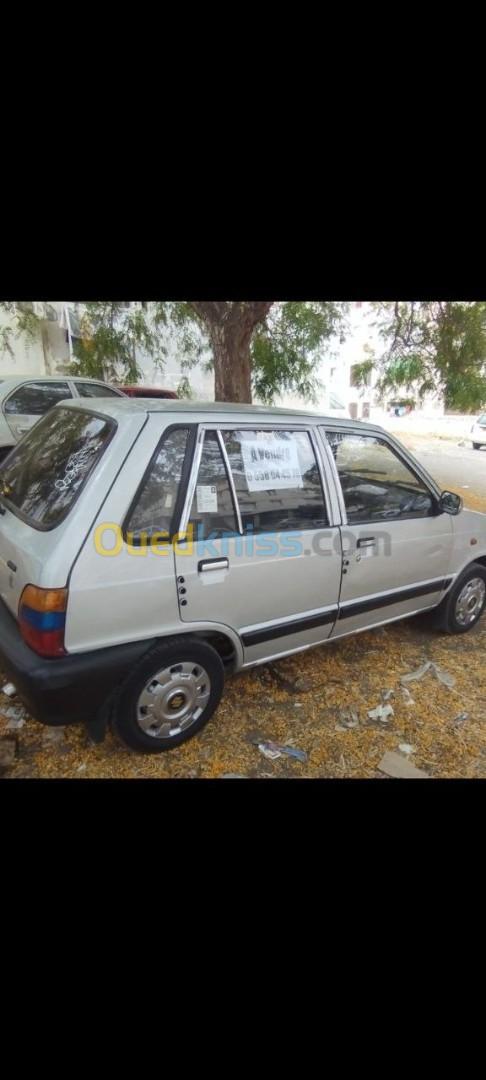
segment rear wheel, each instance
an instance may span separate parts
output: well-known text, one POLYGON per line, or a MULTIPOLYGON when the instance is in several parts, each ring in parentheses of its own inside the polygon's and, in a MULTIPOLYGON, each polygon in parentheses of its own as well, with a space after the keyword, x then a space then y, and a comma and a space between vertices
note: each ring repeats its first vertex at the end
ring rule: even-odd
POLYGON ((201 730, 215 711, 221 698, 224 682, 223 664, 217 652, 208 644, 190 636, 182 636, 156 646, 141 662, 122 687, 115 710, 114 727, 125 743, 133 749, 147 753, 158 753, 177 747, 201 730))
POLYGON ((482 444, 477 443, 473 442, 473 449, 476 450, 480 450, 482 444))
POLYGON ((437 611, 436 624, 439 628, 450 634, 464 633, 473 628, 476 624, 486 608, 486 568, 479 564, 473 564, 456 581, 437 611))

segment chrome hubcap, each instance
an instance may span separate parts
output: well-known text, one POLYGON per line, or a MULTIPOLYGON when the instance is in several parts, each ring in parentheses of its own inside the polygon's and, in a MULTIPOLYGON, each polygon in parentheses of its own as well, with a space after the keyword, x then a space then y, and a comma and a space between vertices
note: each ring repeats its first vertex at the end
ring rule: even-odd
POLYGON ((479 617, 483 609, 486 597, 486 584, 482 578, 474 578, 467 583, 461 592, 456 602, 456 609, 455 613, 457 622, 462 626, 468 626, 475 622, 479 617))
POLYGON ((165 668, 152 677, 140 695, 137 704, 137 720, 140 727, 146 734, 158 739, 169 739, 186 730, 199 718, 209 700, 211 688, 209 676, 202 666, 193 662, 183 662, 165 668))

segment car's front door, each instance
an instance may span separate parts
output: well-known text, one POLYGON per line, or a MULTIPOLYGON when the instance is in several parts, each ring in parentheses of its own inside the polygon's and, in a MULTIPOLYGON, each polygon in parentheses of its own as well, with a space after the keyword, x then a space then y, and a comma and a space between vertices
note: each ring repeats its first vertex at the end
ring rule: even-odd
POLYGON ((452 518, 444 513, 438 513, 437 500, 423 478, 386 438, 369 434, 355 434, 344 431, 327 431, 327 439, 334 459, 338 483, 342 492, 344 525, 342 532, 343 554, 343 573, 339 614, 333 637, 431 607, 439 603, 447 581, 453 541, 452 518))
POLYGON ((188 524, 189 542, 176 545, 176 564, 181 618, 186 622, 206 620, 230 626, 242 636, 246 663, 311 645, 328 637, 336 617, 341 574, 340 529, 333 525, 325 475, 321 472, 319 442, 309 430, 290 425, 219 427, 213 424, 201 428, 180 528, 188 524))
POLYGON ((7 421, 14 437, 17 442, 51 407, 63 400, 73 397, 68 383, 61 380, 45 382, 39 380, 21 384, 11 393, 4 403, 3 410, 7 421))

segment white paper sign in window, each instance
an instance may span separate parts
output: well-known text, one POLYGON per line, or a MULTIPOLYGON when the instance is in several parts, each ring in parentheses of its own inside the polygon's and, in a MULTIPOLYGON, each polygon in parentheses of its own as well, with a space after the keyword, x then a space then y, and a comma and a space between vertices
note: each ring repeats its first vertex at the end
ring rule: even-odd
POLYGON ((208 485, 198 485, 196 489, 197 501, 197 513, 218 513, 218 505, 217 490, 216 486, 208 485))
POLYGON ((303 488, 303 481, 299 461, 297 444, 294 439, 284 438, 279 438, 273 433, 265 433, 265 438, 253 439, 244 439, 241 444, 241 449, 248 490, 252 492, 274 489, 280 489, 303 488))

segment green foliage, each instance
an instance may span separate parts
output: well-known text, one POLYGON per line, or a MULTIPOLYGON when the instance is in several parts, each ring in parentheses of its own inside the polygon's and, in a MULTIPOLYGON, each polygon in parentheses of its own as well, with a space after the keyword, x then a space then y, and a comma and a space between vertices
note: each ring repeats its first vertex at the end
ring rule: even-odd
POLYGON ((176 389, 177 396, 181 399, 194 399, 194 394, 191 385, 187 376, 183 376, 180 381, 176 389))
POLYGON ((41 325, 41 319, 32 311, 32 302, 0 302, 0 309, 11 321, 13 325, 0 328, 0 355, 8 354, 13 358, 12 337, 17 339, 22 335, 26 335, 27 343, 34 340, 38 335, 41 325))
MULTIPOLYGON (((162 371, 166 362, 170 343, 176 342, 178 358, 184 373, 200 362, 207 371, 219 362, 210 345, 215 323, 230 319, 234 325, 243 326, 253 305, 249 302, 219 302, 200 304, 189 302, 161 302, 139 306, 118 302, 91 301, 83 304, 84 312, 80 320, 81 338, 73 338, 74 361, 69 367, 73 374, 126 383, 137 382, 142 375, 136 358, 139 349, 162 371)), ((332 336, 344 329, 347 304, 290 301, 273 303, 266 317, 259 314, 249 336, 249 344, 253 390, 260 400, 270 404, 280 392, 297 392, 306 400, 315 400, 319 385, 316 373, 317 366, 332 336)), ((27 305, 21 311, 18 305, 10 305, 20 333, 34 334, 40 322, 27 305)), ((8 350, 12 329, 4 328, 0 333, 0 347, 8 350)), ((185 395, 192 393, 188 379, 185 373, 180 383, 179 393, 185 395)))
POLYGON ((331 337, 344 329, 346 305, 322 302, 290 302, 275 304, 264 324, 256 329, 251 346, 253 392, 265 403, 271 404, 277 393, 297 391, 306 401, 315 401, 320 385, 316 373, 316 367, 331 337))
POLYGON ((443 398, 446 408, 466 412, 479 410, 486 402, 486 302, 398 302, 376 304, 377 325, 385 345, 384 351, 376 365, 379 373, 377 388, 380 397, 400 389, 412 390, 420 401, 427 394, 435 394, 443 398))
POLYGON ((80 322, 82 337, 73 341, 73 351, 75 358, 70 368, 74 374, 94 377, 126 384, 137 382, 141 375, 136 356, 136 348, 141 348, 149 354, 158 358, 163 352, 158 332, 150 323, 143 308, 133 307, 121 302, 87 302, 84 306, 85 310, 80 322))

